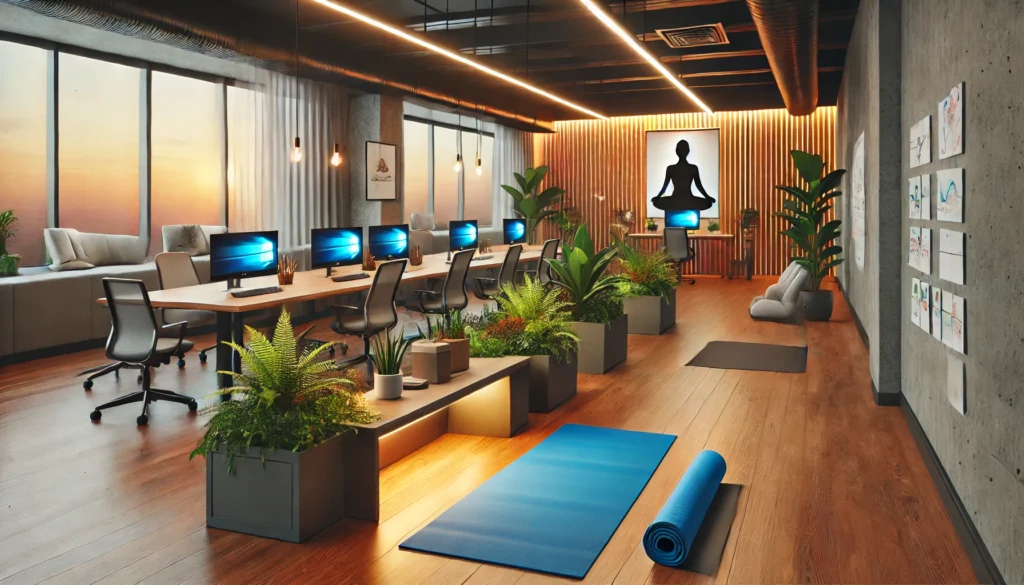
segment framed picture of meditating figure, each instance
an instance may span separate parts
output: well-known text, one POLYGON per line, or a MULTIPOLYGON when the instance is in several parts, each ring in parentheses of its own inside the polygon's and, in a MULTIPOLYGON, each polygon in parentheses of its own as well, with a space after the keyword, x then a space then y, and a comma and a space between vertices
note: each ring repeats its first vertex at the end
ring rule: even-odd
POLYGON ((663 218, 666 211, 694 210, 699 212, 701 218, 719 218, 720 148, 719 128, 710 129, 647 131, 645 138, 646 162, 646 195, 647 217, 663 218))

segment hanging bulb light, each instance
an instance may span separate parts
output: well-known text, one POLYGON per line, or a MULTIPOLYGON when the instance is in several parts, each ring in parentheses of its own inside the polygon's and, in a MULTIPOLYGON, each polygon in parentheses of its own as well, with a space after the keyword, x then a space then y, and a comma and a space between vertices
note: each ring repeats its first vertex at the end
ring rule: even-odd
POLYGON ((338 143, 334 143, 334 151, 330 160, 330 164, 335 167, 341 166, 342 161, 342 157, 340 153, 338 143))
POLYGON ((457 158, 455 163, 453 166, 453 171, 457 173, 461 172, 463 168, 463 164, 461 154, 457 154, 457 158))
POLYGON ((480 154, 481 151, 482 135, 480 131, 480 123, 478 118, 476 122, 477 126, 477 143, 476 150, 477 154, 475 171, 478 176, 482 176, 483 171, 482 164, 482 160, 480 154))
POLYGON ((303 153, 300 144, 300 139, 297 135, 294 140, 294 146, 290 158, 293 163, 297 163, 301 162, 303 157, 303 153))
POLYGON ((294 145, 290 157, 291 163, 298 163, 302 161, 303 155, 298 134, 299 124, 299 99, 300 95, 298 77, 299 49, 299 29, 298 25, 299 19, 299 7, 298 0, 296 0, 295 11, 295 47, 293 76, 295 91, 295 126, 297 133, 294 141, 294 145))
POLYGON ((483 172, 482 162, 481 158, 478 157, 476 163, 475 171, 478 176, 481 176, 483 172))

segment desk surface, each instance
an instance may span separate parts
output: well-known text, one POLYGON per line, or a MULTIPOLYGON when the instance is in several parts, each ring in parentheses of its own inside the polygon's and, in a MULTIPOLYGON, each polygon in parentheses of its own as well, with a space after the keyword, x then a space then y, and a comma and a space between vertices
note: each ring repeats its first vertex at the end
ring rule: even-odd
MULTIPOLYGON (((735 236, 731 234, 724 233, 696 232, 688 232, 688 239, 731 239, 735 236)), ((656 232, 647 232, 631 233, 627 237, 641 239, 663 239, 665 234, 661 231, 656 232)))
MULTIPOLYGON (((233 298, 227 290, 224 281, 173 289, 149 291, 152 307, 239 313, 276 307, 285 304, 312 300, 368 290, 373 282, 373 277, 347 282, 336 282, 326 277, 323 269, 295 273, 293 285, 285 285, 282 292, 245 298, 233 298)), ((447 253, 425 255, 422 265, 414 267, 409 266, 402 279, 403 283, 432 278, 442 278, 448 273, 450 265, 446 263, 447 253)), ((472 262, 471 269, 480 269, 501 267, 508 246, 493 246, 490 259, 472 262)), ((278 286, 277 275, 244 279, 243 284, 246 288, 278 286)), ((540 255, 540 246, 525 246, 519 262, 539 259, 540 255)), ((333 276, 362 271, 359 266, 334 268, 333 276)), ((98 302, 106 305, 106 298, 101 298, 98 302)))

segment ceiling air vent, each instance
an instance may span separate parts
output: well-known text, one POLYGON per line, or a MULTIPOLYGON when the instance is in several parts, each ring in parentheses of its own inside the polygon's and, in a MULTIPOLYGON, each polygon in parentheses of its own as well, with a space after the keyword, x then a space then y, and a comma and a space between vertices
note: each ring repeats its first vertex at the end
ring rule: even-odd
POLYGON ((718 24, 705 25, 668 29, 656 29, 657 34, 672 48, 688 48, 702 46, 728 44, 729 40, 722 25, 718 24))

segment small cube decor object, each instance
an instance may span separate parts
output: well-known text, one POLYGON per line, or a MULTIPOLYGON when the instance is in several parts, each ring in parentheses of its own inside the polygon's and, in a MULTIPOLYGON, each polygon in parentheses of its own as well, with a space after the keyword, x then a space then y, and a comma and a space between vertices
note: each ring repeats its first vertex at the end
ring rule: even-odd
POLYGON ((465 338, 461 339, 452 339, 442 338, 440 341, 450 346, 451 360, 451 371, 454 373, 461 372, 469 369, 470 361, 470 350, 469 339, 465 338))
POLYGON ((676 323, 676 297, 673 293, 667 303, 661 296, 645 296, 627 297, 623 299, 623 306, 624 312, 628 317, 628 333, 633 334, 660 335, 676 323))
POLYGON ((298 266, 297 261, 287 255, 281 254, 279 257, 279 262, 278 279, 279 285, 291 285, 294 279, 294 275, 298 266))
POLYGON ((421 378, 428 380, 431 384, 442 384, 450 381, 452 370, 452 356, 451 347, 448 343, 425 341, 417 341, 411 345, 412 361, 412 377, 421 378))

